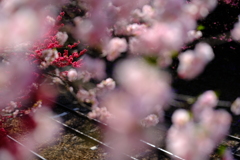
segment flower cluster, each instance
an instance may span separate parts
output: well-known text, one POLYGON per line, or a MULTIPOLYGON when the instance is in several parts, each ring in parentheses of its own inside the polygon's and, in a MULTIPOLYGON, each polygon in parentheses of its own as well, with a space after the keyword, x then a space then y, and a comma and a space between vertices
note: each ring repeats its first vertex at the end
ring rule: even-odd
POLYGON ((188 50, 183 53, 179 55, 179 58, 180 64, 178 68, 178 74, 181 78, 186 79, 192 79, 194 78, 201 73, 204 69, 205 65, 209 62, 214 58, 214 54, 212 49, 208 44, 204 43, 200 43, 198 44, 197 44, 195 49, 194 51, 190 50, 188 50))
MULTIPOLYGON (((22 160, 27 158, 17 150, 17 146, 10 147, 11 143, 7 140, 7 132, 4 126, 5 122, 16 117, 22 117, 24 125, 29 128, 27 145, 30 149, 35 147, 33 142, 37 142, 50 138, 56 131, 56 126, 49 121, 45 116, 52 116, 45 100, 55 98, 58 94, 56 88, 60 86, 73 96, 82 107, 87 107, 92 110, 88 114, 89 118, 99 119, 117 130, 123 136, 113 139, 117 142, 114 147, 121 152, 127 152, 134 148, 141 147, 135 139, 150 139, 142 130, 163 122, 165 111, 169 108, 173 98, 174 92, 171 87, 171 82, 174 80, 167 71, 174 58, 178 58, 179 62, 176 72, 177 77, 184 80, 192 80, 202 73, 207 65, 215 56, 211 45, 204 42, 198 42, 205 33, 197 28, 198 21, 206 17, 217 6, 217 0, 137 0, 133 1, 125 0, 73 0, 77 11, 81 10, 81 14, 69 14, 69 12, 60 12, 58 16, 52 12, 58 10, 56 6, 63 4, 65 0, 41 0, 31 1, 1 0, 0 5, 0 53, 0 158, 22 160), (181 51, 189 43, 196 44, 194 50, 181 51)), ((231 116, 225 111, 215 109, 219 99, 213 91, 205 91, 191 107, 190 111, 179 109, 175 111, 172 117, 173 124, 167 134, 166 145, 168 150, 185 159, 207 159, 209 155, 227 134, 231 121, 231 116)), ((231 32, 231 38, 227 41, 240 40, 240 22, 237 22, 231 32)), ((231 111, 239 115, 239 98, 231 105, 231 111)), ((107 133, 105 138, 107 142, 109 137, 116 137, 107 133)), ((226 39, 227 35, 223 34, 220 40, 226 39)), ((117 153, 115 159, 123 159, 117 153)), ((228 152, 224 155, 228 158, 228 152)))
POLYGON ((222 110, 214 110, 218 100, 217 100, 216 96, 213 91, 207 91, 201 95, 196 102, 192 108, 192 117, 190 116, 190 112, 182 109, 175 111, 172 117, 173 124, 168 132, 167 141, 167 148, 175 154, 185 159, 207 159, 208 157, 214 149, 216 145, 218 145, 227 133, 231 122, 231 116, 226 112, 222 110))
MULTIPOLYGON (((124 152, 129 150, 129 143, 124 143, 134 135, 138 137, 143 138, 138 128, 153 126, 163 121, 164 111, 168 106, 172 97, 171 84, 171 79, 167 72, 160 70, 171 65, 173 56, 177 56, 180 62, 177 71, 178 77, 187 80, 191 80, 195 78, 203 72, 207 64, 215 57, 212 47, 208 44, 204 42, 197 43, 194 50, 188 50, 182 53, 178 54, 185 45, 194 41, 203 36, 203 32, 197 29, 197 21, 207 16, 217 5, 217 0, 205 0, 201 1, 195 0, 190 1, 176 0, 139 0, 132 2, 123 0, 94 1, 79 0, 80 7, 85 9, 86 15, 75 17, 73 21, 72 34, 76 38, 86 43, 99 53, 91 53, 95 57, 94 61, 88 57, 84 57, 82 67, 78 71, 71 71, 68 76, 69 81, 73 82, 80 80, 86 84, 90 84, 90 79, 101 80, 105 76, 96 76, 97 73, 103 73, 103 67, 95 67, 84 63, 84 58, 86 63, 90 61, 95 64, 95 62, 103 57, 107 63, 118 62, 118 60, 127 57, 127 60, 123 60, 114 65, 113 78, 116 82, 116 87, 106 87, 114 84, 108 79, 90 87, 84 87, 80 85, 75 93, 79 101, 92 105, 92 112, 88 113, 90 118, 96 118, 101 120, 112 126, 118 126, 117 130, 125 136, 116 148, 124 152), (98 91, 102 87, 107 90, 103 92, 98 91), (146 63, 150 59, 152 66, 146 63)), ((211 90, 200 96, 197 102, 193 105, 191 111, 192 117, 185 111, 179 109, 173 117, 173 125, 169 132, 167 143, 168 149, 185 159, 194 159, 194 154, 201 159, 206 159, 227 132, 231 121, 231 116, 224 111, 216 111, 213 109, 217 104, 217 97, 211 90), (207 151, 203 151, 203 144, 208 147, 207 151), (177 135, 180 135, 180 141, 177 140, 177 135), (182 146, 187 146, 184 151, 182 146), (218 117, 222 117, 223 121, 218 117), (215 134, 214 130, 218 130, 215 134)))
MULTIPOLYGON (((52 111, 46 105, 45 98, 49 98, 49 95, 47 95, 43 92, 44 88, 49 89, 43 82, 43 75, 40 75, 40 67, 35 65, 36 63, 40 65, 43 61, 47 65, 59 55, 53 49, 60 46, 54 34, 57 34, 60 25, 56 25, 53 19, 49 15, 54 15, 53 10, 57 8, 51 5, 56 4, 55 0, 45 1, 26 1, 4 0, 0 2, 1 19, 0 36, 1 43, 0 46, 1 57, 0 68, 1 72, 0 79, 0 132, 1 136, 0 149, 0 159, 23 160, 30 156, 28 152, 22 150, 21 147, 12 142, 7 136, 8 132, 7 128, 13 119, 17 120, 21 124, 23 131, 25 128, 28 139, 25 143, 27 147, 32 149, 36 148, 35 144, 42 140, 51 139, 53 135, 57 130, 57 125, 52 123, 48 118, 42 118, 45 116, 52 116, 52 111)), ((57 36, 60 42, 61 37, 57 36)), ((63 1, 59 2, 59 4, 63 4, 63 1)), ((63 13, 59 15, 62 17, 63 13)), ((49 93, 52 94, 51 90, 49 93)))
POLYGON ((59 16, 56 19, 56 20, 51 17, 47 16, 47 25, 50 25, 51 27, 47 33, 43 35, 43 36, 39 41, 35 43, 33 48, 34 52, 35 53, 29 55, 40 62, 37 63, 40 63, 40 67, 45 69, 51 65, 53 66, 60 67, 70 66, 75 67, 80 67, 82 61, 78 60, 80 56, 82 56, 87 50, 85 49, 79 52, 75 51, 70 54, 68 49, 72 49, 76 47, 77 47, 80 42, 75 42, 75 43, 71 45, 67 45, 67 49, 65 49, 63 53, 57 51, 57 48, 63 48, 66 41, 67 41, 68 37, 67 33, 65 32, 58 32, 59 28, 63 27, 64 25, 60 22, 65 13, 61 12, 59 16))

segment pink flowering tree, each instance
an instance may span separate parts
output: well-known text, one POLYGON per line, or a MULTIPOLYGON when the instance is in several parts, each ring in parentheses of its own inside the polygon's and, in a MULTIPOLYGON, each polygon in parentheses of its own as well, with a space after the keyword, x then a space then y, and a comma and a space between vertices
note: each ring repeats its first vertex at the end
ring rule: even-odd
MULTIPOLYGON (((2 0, 0 4, 1 13, 0 40, 1 61, 0 66, 0 105, 1 109, 0 120, 2 127, 0 131, 0 157, 8 156, 13 160, 25 159, 26 154, 7 140, 4 124, 9 119, 23 116, 23 123, 30 129, 27 147, 34 148, 34 142, 49 138, 56 132, 54 124, 50 123, 48 118, 42 118, 43 115, 51 116, 50 103, 45 100, 54 100, 58 93, 56 88, 60 86, 70 93, 82 106, 90 108, 89 118, 98 119, 112 127, 122 134, 120 138, 113 135, 107 130, 105 134, 105 140, 114 139, 117 150, 124 153, 129 153, 134 148, 139 148, 139 142, 135 139, 150 139, 144 129, 164 122, 164 115, 175 95, 171 85, 174 80, 167 70, 173 64, 173 59, 177 57, 179 64, 176 70, 177 76, 181 79, 188 81, 193 80, 203 73, 207 64, 214 59, 215 55, 212 46, 205 42, 201 42, 202 32, 197 22, 207 17, 209 13, 213 11, 217 5, 218 0, 137 0, 133 1, 121 0, 83 0, 69 1, 68 5, 73 4, 76 11, 82 10, 80 15, 70 17, 69 10, 60 13, 61 6, 68 1, 32 1, 2 0), (188 49, 190 43, 197 43, 192 49, 188 49)), ((166 145, 168 150, 185 159, 207 159, 212 152, 228 132, 231 121, 231 117, 229 113, 223 110, 214 110, 218 103, 218 98, 214 92, 209 90, 203 93, 188 110, 177 109, 172 116, 172 125, 167 134, 166 145)), ((230 34, 231 40, 240 41, 240 22, 237 22, 230 34)), ((239 114, 239 98, 231 106, 232 113, 239 114)), ((227 4, 236 5, 236 1, 223 1, 227 4)), ((117 159, 123 159, 119 153, 113 153, 117 159)), ((227 37, 219 37, 226 41, 227 37)))

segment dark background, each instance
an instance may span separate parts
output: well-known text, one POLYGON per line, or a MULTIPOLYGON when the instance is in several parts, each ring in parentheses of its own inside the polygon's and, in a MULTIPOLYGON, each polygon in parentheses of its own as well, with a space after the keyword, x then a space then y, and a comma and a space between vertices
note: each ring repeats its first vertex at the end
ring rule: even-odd
POLYGON ((173 74, 173 87, 176 93, 189 95, 196 96, 200 94, 206 90, 212 90, 216 91, 219 95, 219 99, 224 100, 232 101, 236 99, 240 94, 240 43, 234 41, 228 42, 227 40, 230 35, 230 30, 233 29, 235 23, 238 22, 238 16, 240 13, 240 8, 236 5, 232 5, 221 2, 220 1, 216 9, 203 20, 199 20, 197 24, 202 25, 206 28, 202 31, 204 36, 200 39, 188 45, 190 48, 194 48, 195 44, 200 41, 204 41, 210 44, 213 48, 215 55, 215 59, 207 65, 204 72, 195 79, 190 81, 182 80, 177 77, 176 73, 176 69, 178 64, 178 60, 176 59, 170 68, 173 74), (221 41, 219 37, 224 34, 226 38, 221 41), (216 39, 211 37, 216 37, 216 39))

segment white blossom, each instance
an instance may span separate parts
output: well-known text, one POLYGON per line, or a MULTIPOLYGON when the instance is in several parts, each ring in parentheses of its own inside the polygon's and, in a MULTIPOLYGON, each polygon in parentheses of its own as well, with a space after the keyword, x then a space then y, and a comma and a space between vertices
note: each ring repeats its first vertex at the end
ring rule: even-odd
POLYGON ((63 44, 67 41, 68 37, 67 33, 65 32, 58 32, 56 35, 56 37, 60 45, 65 45, 63 44))

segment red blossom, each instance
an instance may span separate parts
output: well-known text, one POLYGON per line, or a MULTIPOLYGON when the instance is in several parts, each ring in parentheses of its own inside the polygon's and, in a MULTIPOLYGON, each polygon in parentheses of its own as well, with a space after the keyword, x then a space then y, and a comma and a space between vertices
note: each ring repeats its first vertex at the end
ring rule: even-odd
POLYGON ((72 63, 72 66, 77 68, 81 67, 81 60, 77 61, 76 61, 72 63))
MULTIPOLYGON (((44 35, 43 38, 45 40, 42 40, 34 44, 33 51, 34 49, 35 54, 30 54, 30 56, 28 56, 32 59, 36 59, 32 62, 36 63, 40 63, 45 60, 42 57, 42 51, 50 49, 61 48, 65 46, 60 45, 56 35, 60 27, 61 27, 64 25, 59 23, 62 19, 65 13, 63 12, 61 12, 59 16, 56 19, 57 22, 55 26, 44 35)), ((65 49, 63 53, 59 52, 58 53, 59 57, 54 60, 51 64, 57 67, 63 67, 67 66, 80 67, 80 62, 82 61, 78 61, 76 60, 88 50, 85 49, 79 52, 81 53, 74 52, 71 54, 70 55, 69 50, 65 49)), ((67 48, 71 49, 78 46, 79 43, 80 45, 80 42, 79 41, 72 44, 67 45, 67 48)))
POLYGON ((1 139, 5 137, 6 137, 7 134, 5 129, 4 128, 0 128, 0 137, 1 139))
POLYGON ((72 45, 68 45, 68 48, 73 49, 71 48, 77 47, 78 44, 80 44, 80 42, 76 42, 72 45))
POLYGON ((0 128, 0 147, 5 147, 7 144, 8 143, 7 134, 6 130, 4 128, 0 128))

